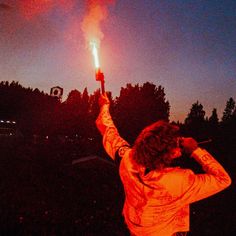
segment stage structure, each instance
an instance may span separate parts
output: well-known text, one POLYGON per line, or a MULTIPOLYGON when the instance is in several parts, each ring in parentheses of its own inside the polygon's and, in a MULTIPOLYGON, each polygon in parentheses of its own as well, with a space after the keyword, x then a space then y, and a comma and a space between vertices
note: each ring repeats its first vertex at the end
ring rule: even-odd
POLYGON ((52 87, 50 91, 50 95, 54 97, 58 98, 58 100, 62 101, 63 90, 64 89, 58 86, 54 86, 56 87, 52 87))

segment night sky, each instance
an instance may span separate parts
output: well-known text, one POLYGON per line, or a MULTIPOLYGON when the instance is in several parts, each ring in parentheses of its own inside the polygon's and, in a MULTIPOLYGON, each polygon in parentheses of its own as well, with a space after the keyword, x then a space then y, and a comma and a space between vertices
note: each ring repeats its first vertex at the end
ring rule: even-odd
MULTIPOLYGON (((103 35, 100 45, 100 53, 101 67, 105 75, 106 89, 112 92, 113 97, 119 95, 120 87, 125 87, 127 83, 142 84, 147 81, 164 87, 167 99, 171 106, 171 120, 184 120, 189 112, 192 105, 198 100, 203 106, 207 116, 211 115, 212 109, 216 107, 220 119, 227 101, 231 97, 236 98, 236 0, 149 0, 145 1, 133 0, 118 0, 107 5, 107 16, 100 24, 103 35)), ((81 29, 81 24, 87 12, 85 1, 67 0, 38 0, 38 5, 32 5, 33 0, 0 0, 0 80, 17 81, 25 87, 37 88, 49 94, 51 86, 60 86, 64 88, 63 98, 65 101, 69 92, 74 89, 81 91, 87 86, 89 93, 93 93, 101 85, 95 80, 93 59, 85 41, 84 35, 81 29)))

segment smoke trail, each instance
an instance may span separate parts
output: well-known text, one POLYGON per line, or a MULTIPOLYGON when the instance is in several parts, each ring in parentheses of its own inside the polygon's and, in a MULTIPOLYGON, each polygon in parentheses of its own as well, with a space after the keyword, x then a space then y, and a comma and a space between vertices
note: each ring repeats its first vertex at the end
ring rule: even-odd
POLYGON ((66 17, 71 15, 67 13, 73 12, 75 6, 76 0, 9 0, 4 3, 0 3, 0 46, 6 44, 10 47, 16 49, 25 50, 27 51, 29 47, 32 49, 37 49, 46 44, 48 44, 58 39, 62 39, 62 33, 60 26, 54 19, 58 19, 61 15, 62 23, 66 22, 66 17), (54 18, 52 17, 57 16, 54 18))
POLYGON ((9 10, 13 8, 9 5, 5 3, 0 3, 0 10, 9 10))
POLYGON ((74 0, 19 0, 20 9, 22 14, 25 18, 29 20, 32 19, 32 18, 45 13, 55 8, 59 7, 66 11, 70 10, 74 5, 74 0))
POLYGON ((87 45, 88 45, 90 41, 95 42, 99 46, 100 42, 104 36, 103 32, 102 32, 100 24, 103 21, 107 18, 108 14, 108 10, 107 9, 108 5, 113 3, 116 1, 114 0, 87 0, 86 2, 87 10, 86 14, 82 22, 81 26, 82 32, 83 30, 85 40, 87 45))

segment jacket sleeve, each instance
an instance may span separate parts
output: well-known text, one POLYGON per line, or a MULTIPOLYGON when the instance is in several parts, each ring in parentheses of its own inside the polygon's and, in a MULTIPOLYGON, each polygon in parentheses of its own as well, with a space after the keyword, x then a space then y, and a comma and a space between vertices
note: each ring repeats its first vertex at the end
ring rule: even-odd
POLYGON ((184 196, 183 194, 183 199, 185 199, 185 204, 186 202, 191 203, 203 199, 216 193, 221 191, 226 188, 231 184, 231 178, 222 166, 214 159, 212 155, 205 150, 200 148, 198 148, 193 152, 192 156, 202 167, 206 173, 202 174, 194 174, 190 169, 187 173, 187 179, 186 186, 183 188, 186 190, 184 196))
POLYGON ((110 157, 114 160, 115 160, 117 152, 120 158, 122 158, 125 152, 129 149, 130 149, 130 145, 121 137, 120 136, 118 131, 115 125, 114 124, 109 111, 109 104, 106 104, 101 107, 99 115, 96 121, 96 125, 98 129, 103 137, 103 145, 106 151, 110 157))

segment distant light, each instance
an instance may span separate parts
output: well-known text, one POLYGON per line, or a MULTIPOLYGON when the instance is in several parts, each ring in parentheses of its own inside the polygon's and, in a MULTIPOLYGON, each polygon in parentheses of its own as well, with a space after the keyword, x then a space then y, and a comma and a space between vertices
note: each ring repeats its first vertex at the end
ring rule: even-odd
POLYGON ((18 123, 14 120, 0 120, 0 123, 11 123, 15 124, 18 123))

